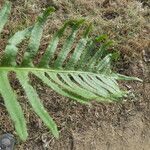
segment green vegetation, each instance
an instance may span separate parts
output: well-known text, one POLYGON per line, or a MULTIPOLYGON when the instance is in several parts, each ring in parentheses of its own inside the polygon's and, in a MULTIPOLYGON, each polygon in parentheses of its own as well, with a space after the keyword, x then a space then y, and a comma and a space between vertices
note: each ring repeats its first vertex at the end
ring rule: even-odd
MULTIPOLYGON (((44 53, 38 64, 34 65, 34 59, 37 55, 38 49, 39 51, 40 41, 42 36, 44 24, 49 16, 54 10, 53 8, 47 8, 43 14, 39 16, 34 26, 25 29, 21 31, 16 32, 9 40, 0 63, 0 93, 4 100, 7 109, 14 123, 17 132, 21 139, 25 141, 28 135, 26 126, 26 122, 20 105, 17 100, 17 97, 11 86, 9 82, 8 75, 11 72, 15 72, 16 76, 23 88, 33 109, 51 131, 56 138, 60 137, 57 127, 55 123, 43 106, 38 95, 33 87, 30 83, 30 79, 29 75, 32 74, 39 78, 42 82, 55 91, 60 94, 81 103, 86 104, 90 104, 91 101, 94 100, 101 102, 110 102, 119 101, 122 97, 126 96, 126 92, 120 90, 116 80, 136 80, 141 81, 140 79, 133 77, 129 77, 112 72, 111 67, 111 62, 114 55, 109 53, 107 49, 112 43, 103 35, 93 38, 89 37, 89 33, 91 30, 91 25, 87 25, 82 37, 77 44, 73 52, 72 50, 72 46, 77 35, 78 29, 86 22, 82 19, 78 20, 72 20, 65 23, 62 28, 57 31, 52 38, 50 43, 44 53), (22 62, 19 64, 16 63, 16 59, 18 51, 18 47, 26 38, 29 39, 29 43, 22 58, 22 62), (54 60, 59 41, 63 34, 68 28, 72 30, 70 34, 65 41, 61 50, 57 56, 54 60), (96 47, 97 43, 100 43, 100 47, 96 47)), ((0 13, 0 30, 1 32, 8 18, 10 11, 11 7, 9 2, 6 2, 0 13)))

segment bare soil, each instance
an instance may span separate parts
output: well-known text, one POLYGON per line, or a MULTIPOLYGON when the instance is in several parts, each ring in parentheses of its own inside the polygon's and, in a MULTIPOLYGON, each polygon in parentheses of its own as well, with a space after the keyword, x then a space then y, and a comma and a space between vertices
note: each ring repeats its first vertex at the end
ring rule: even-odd
MULTIPOLYGON (((135 82, 121 82, 120 85, 122 88, 130 91, 129 97, 120 102, 111 104, 99 103, 93 102, 92 106, 85 106, 70 100, 59 95, 35 79, 33 79, 33 84, 37 90, 44 104, 51 116, 55 119, 60 131, 60 139, 56 140, 33 112, 29 106, 26 97, 17 81, 13 81, 15 77, 11 77, 11 83, 20 98, 20 102, 23 108, 27 121, 29 136, 28 142, 22 143, 17 137, 2 100, 0 98, 0 134, 8 132, 14 134, 16 137, 16 150, 149 150, 150 148, 150 0, 144 0, 79 0, 71 1, 61 0, 25 0, 12 0, 13 8, 10 20, 6 26, 1 41, 0 53, 2 56, 2 52, 9 37, 11 35, 17 30, 32 24, 36 17, 42 10, 48 6, 54 6, 57 10, 55 14, 50 17, 47 23, 40 50, 45 49, 52 34, 62 25, 65 20, 84 17, 89 22, 93 22, 94 26, 93 32, 90 34, 94 36, 105 33, 116 43, 113 49, 117 49, 120 54, 120 59, 114 63, 114 70, 115 70, 122 74, 136 76, 143 79, 143 83, 135 82)), ((0 0, 0 7, 4 1, 0 0)))

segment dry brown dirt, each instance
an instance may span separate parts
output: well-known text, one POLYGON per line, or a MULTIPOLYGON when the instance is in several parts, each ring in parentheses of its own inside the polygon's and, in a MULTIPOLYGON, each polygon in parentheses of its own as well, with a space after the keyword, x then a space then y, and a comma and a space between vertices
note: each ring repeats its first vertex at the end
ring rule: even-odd
MULTIPOLYGON (((94 0, 76 0, 72 1, 60 0, 25 0, 12 0, 13 8, 10 20, 6 26, 1 41, 0 53, 1 55, 10 34, 13 34, 16 30, 21 29, 33 23, 36 17, 42 10, 48 6, 53 6, 57 8, 56 13, 48 20, 40 49, 44 49, 48 43, 50 35, 51 35, 62 25, 65 20, 75 18, 83 17, 90 22, 93 22, 95 28, 91 35, 96 35, 105 33, 116 42, 115 48, 120 52, 120 59, 114 65, 115 70, 122 74, 136 76, 143 79, 143 83, 135 82, 121 82, 120 86, 124 89, 130 90, 130 94, 128 98, 121 102, 111 104, 99 103, 93 102, 92 106, 88 107, 72 101, 66 98, 60 96, 35 79, 33 79, 33 84, 37 90, 42 101, 49 112, 56 122, 60 131, 60 139, 56 140, 33 112, 29 106, 26 97, 18 84, 12 75, 11 83, 20 98, 20 102, 23 107, 29 129, 29 139, 24 144, 18 139, 4 105, 2 99, 0 99, 0 134, 8 132, 14 134, 16 137, 16 150, 150 150, 150 18, 150 0, 94 0)), ((4 1, 0 0, 0 7, 4 1)))

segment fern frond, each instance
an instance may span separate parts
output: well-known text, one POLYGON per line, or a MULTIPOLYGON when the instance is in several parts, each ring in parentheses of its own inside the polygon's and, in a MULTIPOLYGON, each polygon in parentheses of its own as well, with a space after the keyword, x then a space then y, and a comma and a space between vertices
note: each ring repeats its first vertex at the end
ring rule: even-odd
POLYGON ((9 39, 8 44, 5 49, 5 52, 1 62, 2 67, 3 66, 16 66, 16 58, 18 51, 18 47, 17 47, 27 36, 28 38, 31 33, 32 29, 32 27, 29 27, 22 31, 19 31, 13 36, 9 39))
POLYGON ((0 74, 0 92, 4 100, 5 105, 11 117, 11 118, 13 121, 15 125, 15 128, 18 134, 23 141, 25 141, 28 135, 27 132, 26 124, 23 113, 21 107, 18 102, 16 96, 15 92, 12 89, 9 82, 8 77, 8 71, 2 71, 1 69, 0 74))
POLYGON ((27 65, 33 66, 32 62, 34 58, 35 57, 40 45, 40 41, 42 36, 44 23, 45 23, 49 15, 53 12, 54 12, 55 9, 53 8, 50 8, 46 9, 44 13, 43 13, 41 17, 40 15, 36 23, 33 28, 32 32, 31 33, 30 40, 27 48, 25 54, 23 58, 22 66, 29 66, 27 65))
MULTIPOLYGON (((112 72, 111 67, 111 60, 112 54, 107 53, 107 48, 111 45, 111 41, 107 40, 107 36, 103 35, 93 39, 89 37, 89 33, 91 30, 91 25, 87 26, 84 33, 82 37, 77 44, 73 52, 72 47, 74 43, 77 33, 81 25, 85 23, 83 19, 78 20, 74 20, 66 22, 63 27, 56 32, 51 40, 51 41, 41 59, 37 65, 34 65, 33 61, 36 56, 39 49, 41 39, 43 31, 44 24, 49 16, 54 10, 53 8, 48 8, 42 15, 38 17, 37 21, 33 27, 30 27, 18 32, 13 36, 9 40, 0 63, 0 93, 4 99, 5 105, 15 125, 16 130, 18 134, 22 140, 26 140, 27 136, 27 131, 24 116, 20 106, 17 100, 15 92, 12 89, 9 82, 8 75, 11 71, 15 72, 17 77, 25 92, 31 106, 35 112, 41 119, 44 123, 51 131, 56 138, 58 138, 59 134, 56 124, 45 109, 36 91, 33 87, 30 82, 29 74, 31 73, 40 79, 42 82, 55 91, 60 94, 81 103, 85 104, 89 104, 93 100, 109 102, 117 101, 121 98, 126 95, 126 92, 122 91, 119 87, 116 81, 121 79, 126 80, 137 80, 141 81, 140 79, 132 77, 128 77, 112 72), (29 43, 23 56, 23 60, 21 65, 17 65, 16 61, 16 57, 18 52, 18 46, 25 38, 29 38, 29 43), (57 47, 60 39, 63 35, 67 28, 71 28, 71 32, 64 43, 62 48, 57 56, 58 57, 54 60, 55 53, 57 52, 57 47), (98 42, 101 43, 99 48, 96 46, 98 42), (71 54, 70 58, 67 57, 71 54)), ((0 32, 6 22, 8 15, 10 11, 10 4, 7 2, 4 7, 0 13, 0 32)))

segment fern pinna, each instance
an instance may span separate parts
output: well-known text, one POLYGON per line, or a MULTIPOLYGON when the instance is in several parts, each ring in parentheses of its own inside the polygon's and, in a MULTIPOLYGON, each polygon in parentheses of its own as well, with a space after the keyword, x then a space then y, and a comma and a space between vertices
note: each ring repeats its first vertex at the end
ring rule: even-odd
MULTIPOLYGON (((37 53, 39 48, 43 30, 44 23, 45 23, 48 17, 54 10, 53 8, 47 8, 43 14, 39 16, 34 26, 25 29, 21 31, 16 32, 8 41, 8 43, 4 51, 4 54, 0 62, 0 93, 4 101, 6 107, 14 124, 17 133, 22 140, 26 140, 28 135, 27 131, 26 122, 20 104, 18 103, 16 95, 11 86, 8 78, 8 74, 12 71, 15 72, 16 76, 23 88, 28 98, 30 104, 37 115, 41 118, 44 123, 51 131, 56 138, 58 138, 59 134, 57 127, 55 123, 43 106, 38 95, 35 90, 30 83, 29 73, 33 74, 39 78, 42 82, 55 91, 60 94, 76 101, 80 102, 84 104, 89 104, 93 100, 100 101, 106 101, 110 102, 117 101, 122 97, 126 95, 126 92, 120 90, 118 85, 116 81, 117 79, 130 80, 141 80, 137 78, 129 77, 112 72, 110 65, 112 57, 112 54, 110 54, 106 51, 111 42, 107 40, 101 43, 100 47, 95 46, 97 43, 102 41, 106 36, 100 36, 96 38, 92 39, 89 34, 91 28, 90 24, 77 44, 72 53, 70 53, 79 28, 84 22, 84 20, 69 21, 65 23, 63 27, 56 32, 51 40, 51 41, 45 52, 37 65, 34 65, 33 61, 37 53), (22 63, 18 65, 16 62, 16 58, 18 53, 18 46, 25 38, 29 38, 29 43, 23 56, 22 63), (54 60, 54 55, 56 55, 57 47, 60 39, 63 35, 64 31, 68 29, 69 27, 71 30, 71 32, 64 43, 63 46, 56 59, 54 60), (68 55, 70 56, 68 60, 68 55), (53 59, 54 61, 50 61, 53 59)), ((4 6, 0 12, 0 32, 1 32, 7 20, 11 10, 11 5, 9 2, 5 2, 4 6)))

